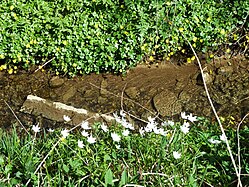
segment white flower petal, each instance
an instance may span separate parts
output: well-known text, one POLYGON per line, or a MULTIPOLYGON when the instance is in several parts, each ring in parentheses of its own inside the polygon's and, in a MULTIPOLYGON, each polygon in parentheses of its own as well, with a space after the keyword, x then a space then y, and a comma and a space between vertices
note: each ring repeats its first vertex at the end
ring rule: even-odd
POLYGON ((226 135, 225 134, 221 134, 223 135, 220 135, 220 140, 225 142, 227 139, 226 135))
POLYGON ((126 128, 128 128, 128 123, 125 118, 122 118, 120 122, 121 122, 121 125, 126 128))
POLYGON ((89 133, 86 131, 84 130, 81 132, 82 136, 87 137, 89 136, 89 133))
POLYGON ((62 136, 64 137, 62 138, 66 138, 69 134, 69 130, 65 129, 61 131, 62 136))
POLYGON ((181 157, 181 153, 177 152, 178 151, 173 151, 173 157, 176 159, 180 159, 181 157))
POLYGON ((122 124, 122 119, 115 113, 113 113, 113 117, 114 117, 116 122, 122 124))
POLYGON ((175 125, 174 121, 169 120, 168 123, 170 126, 174 126, 175 125))
POLYGON ((118 144, 119 145, 115 145, 116 148, 119 149, 122 147, 118 144))
POLYGON ((153 118, 150 116, 149 115, 148 120, 150 123, 154 123, 155 122, 155 118, 153 118))
POLYGON ((173 121, 169 120, 167 121, 165 121, 161 123, 162 126, 166 126, 171 125, 169 126, 174 126, 175 123, 173 121))
POLYGON ((89 122, 88 121, 84 121, 81 123, 81 127, 86 130, 88 130, 92 128, 90 127, 89 126, 89 122))
POLYGON ((111 138, 112 136, 113 141, 118 142, 122 139, 121 138, 118 134, 114 133, 111 133, 111 138))
POLYGON ((132 130, 136 129, 134 127, 131 123, 127 122, 126 123, 125 128, 132 130))
POLYGON ((65 115, 63 115, 63 118, 65 122, 67 122, 71 121, 71 118, 69 116, 65 115))
POLYGON ((134 126, 130 123, 129 122, 128 128, 131 130, 135 130, 134 126))
POLYGON ((184 119, 188 119, 188 114, 187 116, 185 112, 181 112, 181 118, 184 119))
POLYGON ((185 122, 184 121, 183 126, 190 127, 190 123, 189 122, 185 122))
POLYGON ((147 123, 146 129, 147 127, 151 133, 152 130, 153 131, 154 128, 156 128, 156 124, 152 122, 151 122, 147 123))
POLYGON ((54 132, 54 129, 49 128, 47 131, 51 133, 52 132, 54 132))
POLYGON ((123 110, 120 110, 120 116, 124 118, 125 118, 126 114, 123 110))
POLYGON ((124 136, 128 136, 129 134, 129 129, 128 131, 127 129, 123 131, 122 134, 124 136))
POLYGON ((161 136, 166 136, 167 134, 167 133, 163 128, 159 128, 161 129, 157 129, 159 130, 159 134, 163 135, 161 136))
POLYGON ((152 132, 152 129, 151 129, 147 127, 145 127, 144 130, 146 132, 152 132))
POLYGON ((78 141, 78 146, 79 148, 83 148, 85 145, 84 146, 83 141, 79 140, 78 141))
POLYGON ((34 125, 32 126, 32 130, 36 133, 40 132, 39 122, 36 126, 34 125))
POLYGON ((208 141, 213 144, 217 144, 221 143, 221 141, 213 139, 214 138, 210 138, 208 141))
POLYGON ((184 119, 188 120, 192 122, 197 121, 197 116, 193 116, 193 114, 191 114, 187 115, 185 112, 181 112, 181 116, 183 120, 184 119))
POLYGON ((160 133, 159 129, 155 127, 154 129, 153 127, 153 130, 155 134, 159 134, 160 133))
POLYGON ((197 121, 197 116, 193 116, 191 113, 188 117, 188 120, 192 122, 197 121))
POLYGON ((188 127, 190 126, 189 123, 185 122, 187 123, 185 123, 181 126, 180 127, 181 131, 185 134, 187 134, 188 133, 190 128, 188 127))
POLYGON ((91 144, 95 143, 96 142, 96 138, 93 138, 92 135, 89 137, 88 136, 87 142, 91 144))
POLYGON ((107 125, 103 124, 102 123, 101 128, 104 132, 108 132, 108 128, 107 125))
POLYGON ((142 128, 140 128, 139 131, 140 135, 143 136, 145 132, 146 131, 142 128))

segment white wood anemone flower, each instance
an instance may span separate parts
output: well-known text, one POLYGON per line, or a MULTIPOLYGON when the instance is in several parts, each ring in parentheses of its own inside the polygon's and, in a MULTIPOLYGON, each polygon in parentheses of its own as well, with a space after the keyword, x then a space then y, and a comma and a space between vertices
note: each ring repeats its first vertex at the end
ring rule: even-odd
POLYGON ((190 124, 187 122, 183 122, 185 123, 181 126, 180 127, 181 131, 185 134, 187 134, 188 133, 190 128, 190 124))
POLYGON ((224 142, 226 142, 227 138, 225 134, 221 134, 223 135, 220 135, 220 140, 224 142))
POLYGON ((222 142, 220 140, 216 140, 212 138, 211 137, 208 141, 212 144, 218 144, 222 142))
POLYGON ((181 118, 187 120, 191 121, 193 124, 194 121, 198 121, 197 116, 193 116, 193 114, 191 114, 187 115, 185 112, 181 112, 181 118))
POLYGON ((111 136, 114 142, 118 142, 122 139, 121 138, 118 134, 114 133, 111 133, 111 136))
POLYGON ((65 122, 67 122, 71 121, 71 118, 69 116, 65 115, 63 115, 63 118, 65 122))
POLYGON ((102 123, 101 128, 104 132, 108 132, 108 128, 107 125, 103 124, 102 123))
POLYGON ((86 131, 84 130, 81 132, 82 136, 87 137, 89 136, 89 133, 86 131))
POLYGON ((96 138, 92 137, 92 135, 88 137, 87 142, 91 144, 95 143, 96 142, 96 138))
POLYGON ((129 129, 128 131, 127 129, 123 131, 122 134, 124 136, 128 136, 130 132, 129 133, 129 129))
POLYGON ((173 157, 176 159, 180 159, 181 157, 181 153, 177 152, 178 151, 173 151, 173 157))
POLYGON ((47 131, 50 133, 54 132, 54 129, 49 128, 47 131))
POLYGON ((89 126, 89 122, 87 121, 83 121, 81 124, 81 128, 85 129, 83 130, 88 130, 92 128, 89 126))
POLYGON ((79 140, 78 141, 78 146, 79 148, 83 148, 85 145, 84 146, 83 141, 79 140))
POLYGON ((40 132, 39 122, 37 125, 33 125, 32 128, 32 130, 36 133, 40 132))
POLYGON ((65 129, 61 131, 62 137, 65 138, 69 135, 69 130, 65 129))

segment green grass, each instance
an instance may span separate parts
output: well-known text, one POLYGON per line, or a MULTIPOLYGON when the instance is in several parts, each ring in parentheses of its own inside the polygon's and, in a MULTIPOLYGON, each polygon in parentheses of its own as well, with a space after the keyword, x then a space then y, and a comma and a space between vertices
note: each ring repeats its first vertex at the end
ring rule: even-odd
MULTIPOLYGON (((12 132, 8 133, 3 130, 0 133, 0 186, 76 186, 171 186, 237 186, 237 179, 225 144, 220 138, 221 133, 217 125, 210 122, 203 118, 198 118, 198 121, 191 122, 183 119, 171 124, 167 123, 157 123, 152 118, 143 130, 148 131, 142 133, 141 129, 134 129, 126 120, 122 112, 123 117, 116 116, 117 122, 119 119, 121 123, 116 122, 108 126, 108 132, 103 131, 103 124, 97 122, 91 125, 91 129, 85 130, 91 136, 95 138, 96 142, 88 143, 89 138, 82 135, 82 127, 74 131, 70 131, 68 136, 62 137, 60 129, 53 132, 44 131, 36 132, 30 130, 30 134, 20 137, 14 128, 12 132), (220 141, 217 144, 211 143, 210 139, 220 141), (129 130, 129 134, 122 135, 125 129, 129 130), (175 158, 173 154, 179 153, 180 158, 175 158), (184 122, 186 133, 182 133, 184 122), (189 122, 190 126, 186 125, 187 121, 189 122), (114 138, 114 134, 119 135, 114 138)), ((249 151, 248 144, 249 130, 246 126, 240 129, 240 147, 237 143, 236 129, 227 129, 226 134, 234 155, 238 164, 237 152, 240 148, 241 170, 241 180, 244 185, 249 183, 248 177, 249 171, 249 151)))

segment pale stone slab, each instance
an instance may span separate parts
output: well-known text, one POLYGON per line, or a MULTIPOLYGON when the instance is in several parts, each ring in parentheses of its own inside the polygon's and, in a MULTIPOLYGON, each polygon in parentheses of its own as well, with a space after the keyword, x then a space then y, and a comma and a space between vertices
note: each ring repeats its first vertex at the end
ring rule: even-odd
POLYGON ((91 122, 103 121, 103 119, 107 121, 111 121, 115 119, 111 115, 101 114, 90 112, 85 109, 80 108, 76 108, 72 106, 67 105, 63 103, 50 101, 37 96, 32 95, 28 95, 26 100, 20 110, 22 112, 30 114, 36 116, 41 116, 54 121, 61 122, 65 122, 63 116, 66 115, 70 117, 72 121, 66 122, 68 123, 66 124, 77 125, 86 120, 93 121, 91 122))

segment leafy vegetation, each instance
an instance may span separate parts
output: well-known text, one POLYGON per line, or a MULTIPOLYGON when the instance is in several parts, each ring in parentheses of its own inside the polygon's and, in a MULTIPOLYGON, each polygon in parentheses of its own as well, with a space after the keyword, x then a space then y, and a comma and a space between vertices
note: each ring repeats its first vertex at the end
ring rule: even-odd
MULTIPOLYGON (((1 131, 0 158, 0 186, 13 186, 17 185, 40 186, 130 186, 138 185, 145 186, 201 186, 205 185, 222 186, 234 186, 238 181, 223 139, 227 137, 235 156, 240 148, 240 155, 241 171, 241 179, 243 184, 248 184, 249 165, 248 144, 247 140, 249 135, 249 131, 248 127, 242 127, 239 133, 240 139, 240 147, 237 143, 236 131, 232 129, 226 131, 226 136, 222 135, 216 125, 203 118, 197 118, 193 116, 182 115, 182 119, 178 122, 168 121, 160 123, 154 118, 149 117, 147 125, 137 129, 125 119, 125 114, 122 110, 120 115, 114 114, 116 121, 112 126, 107 126, 102 123, 97 123, 90 125, 85 121, 81 123, 81 128, 74 132, 65 129, 61 131, 57 130, 53 131, 51 130, 41 133, 39 125, 33 126, 32 131, 21 139, 14 130, 11 135, 1 131)), ((65 117, 65 121, 70 121, 70 118, 65 117)))
MULTIPOLYGON (((159 56, 170 62, 172 56, 182 53, 187 55, 187 62, 194 61, 186 41, 190 41, 195 50, 200 52, 215 51, 223 44, 227 47, 227 54, 237 44, 247 51, 249 40, 248 23, 249 1, 212 0, 208 1, 195 0, 165 1, 161 0, 153 1, 146 0, 142 1, 125 0, 121 1, 101 0, 39 0, 33 1, 25 0, 1 0, 0 5, 0 70, 6 70, 9 74, 16 73, 20 68, 28 69, 32 66, 38 66, 41 70, 44 64, 52 69, 58 74, 66 74, 70 76, 94 72, 99 73, 103 71, 121 73, 134 66, 142 60, 152 62, 159 56)), ((34 125, 31 131, 21 138, 14 129, 11 134, 0 131, 0 186, 119 186, 130 185, 157 186, 202 186, 206 185, 225 186, 231 186, 237 183, 237 178, 224 141, 227 137, 233 153, 236 157, 236 163, 240 165, 241 182, 248 185, 249 166, 248 141, 249 132, 248 127, 242 127, 238 134, 234 129, 226 129, 226 136, 222 135, 216 125, 202 118, 183 115, 179 122, 168 121, 159 123, 155 118, 148 118, 147 126, 135 129, 133 125, 126 121, 124 111, 119 116, 115 114, 116 121, 111 127, 101 123, 96 123, 89 126, 87 122, 82 122, 80 129, 74 131, 68 130, 52 130, 41 132, 39 125, 34 125)), ((65 121, 70 121, 70 117, 64 116, 65 121)))
MULTIPOLYGON (((248 44, 242 43, 249 40, 248 33, 242 31, 248 28, 248 19, 249 5, 248 1, 230 1, 226 0, 220 1, 215 0, 207 1, 198 0, 194 1, 190 0, 170 1, 159 0, 155 1, 137 1, 125 0, 121 1, 101 0, 54 0, 50 1, 42 0, 31 1, 15 0, 1 0, 0 5, 0 70, 7 70, 10 74, 15 73, 21 68, 29 68, 33 65, 37 65, 41 67, 50 60, 53 59, 47 66, 52 68, 57 73, 67 74, 71 76, 78 74, 82 74, 94 72, 98 73, 105 71, 120 73, 125 71, 126 69, 134 66, 143 59, 150 61, 154 61, 157 56, 164 56, 164 60, 169 60, 175 53, 183 53, 188 54, 188 46, 184 37, 190 41, 197 51, 217 50, 220 45, 225 43, 229 45, 239 41, 242 46, 248 44)), ((188 58, 187 61, 190 62, 195 58, 188 58)))

